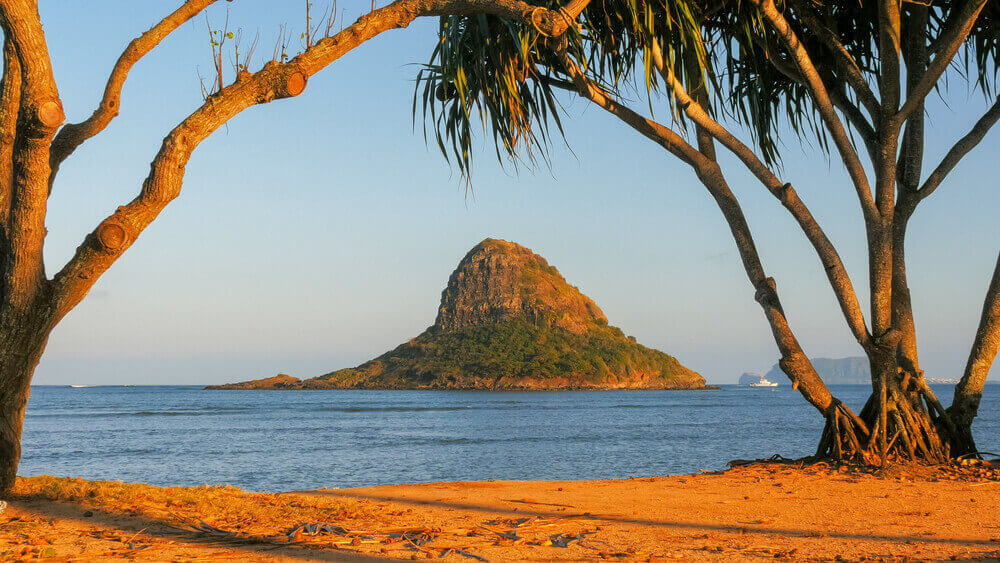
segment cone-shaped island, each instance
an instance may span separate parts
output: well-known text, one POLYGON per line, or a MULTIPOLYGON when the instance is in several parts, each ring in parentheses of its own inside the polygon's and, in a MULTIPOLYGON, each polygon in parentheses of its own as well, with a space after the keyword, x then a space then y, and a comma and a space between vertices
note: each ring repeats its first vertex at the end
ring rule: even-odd
POLYGON ((603 389, 705 389, 704 378, 661 351, 642 346, 609 323, 596 303, 570 284, 544 258, 515 243, 488 238, 469 251, 452 274, 443 293, 435 324, 417 337, 364 364, 304 380, 285 375, 253 381, 211 387, 207 389, 470 389, 493 390, 603 389))

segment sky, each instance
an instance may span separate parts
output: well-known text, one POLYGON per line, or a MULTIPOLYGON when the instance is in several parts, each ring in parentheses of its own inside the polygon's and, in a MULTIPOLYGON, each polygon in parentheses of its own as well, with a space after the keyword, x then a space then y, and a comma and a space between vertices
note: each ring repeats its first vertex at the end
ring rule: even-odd
MULTIPOLYGON (((648 346, 664 350, 714 383, 734 383, 742 372, 767 370, 780 357, 723 219, 709 195, 686 166, 603 111, 565 95, 567 144, 554 144, 551 167, 515 170, 498 165, 487 143, 477 155, 470 188, 424 136, 412 116, 413 79, 435 44, 436 21, 427 19, 373 39, 312 78, 302 96, 248 109, 200 146, 187 167, 184 190, 52 333, 34 384, 211 384, 267 377, 282 372, 305 378, 361 363, 414 336, 433 323, 446 278, 469 249, 487 236, 515 241, 539 253, 602 307, 610 321, 648 346)), ((202 102, 198 76, 210 74, 211 59, 204 17, 183 25, 134 68, 124 88, 120 116, 62 166, 50 201, 46 261, 49 273, 56 272, 99 221, 136 195, 165 134, 202 102)), ((961 376, 1000 244, 996 166, 1000 134, 994 133, 922 204, 911 223, 907 251, 922 363, 929 377, 961 376)), ((861 355, 843 320, 817 257, 785 209, 732 159, 721 158, 751 226, 768 273, 774 277, 792 327, 807 353, 817 358, 861 355)), ((100 2, 42 2, 42 18, 68 122, 84 120, 94 109, 113 63, 127 43, 178 3, 107 0, 100 2)), ((782 178, 791 182, 838 247, 859 292, 867 287, 864 231, 856 196, 839 162, 788 134, 782 178)), ((282 24, 296 39, 304 28, 302 2, 220 1, 206 12, 216 27, 229 15, 230 28, 261 36, 255 63, 269 57, 282 24)), ((985 110, 983 98, 956 80, 948 97, 929 102, 928 169, 985 110)), ((367 0, 340 0, 344 20, 351 21, 371 4, 367 0)))

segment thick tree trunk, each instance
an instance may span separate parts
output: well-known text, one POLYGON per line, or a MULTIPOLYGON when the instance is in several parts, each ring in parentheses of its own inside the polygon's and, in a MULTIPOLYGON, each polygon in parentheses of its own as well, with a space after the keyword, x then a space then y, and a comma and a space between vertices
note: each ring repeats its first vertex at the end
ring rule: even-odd
POLYGON ((958 420, 945 410, 927 383, 919 366, 911 299, 906 277, 905 248, 906 227, 918 200, 912 194, 903 193, 891 222, 869 225, 869 240, 872 312, 874 338, 865 349, 870 361, 873 392, 859 414, 861 424, 850 425, 843 415, 828 415, 816 456, 876 464, 883 464, 901 460, 912 460, 933 463, 945 463, 959 455, 975 451, 970 429, 972 419, 958 420), (866 427, 870 429, 865 438, 856 429, 866 427))
POLYGON ((12 314, 0 315, 3 325, 0 329, 0 496, 7 494, 14 484, 21 453, 21 437, 26 405, 29 397, 31 380, 47 341, 49 330, 48 324, 43 320, 48 316, 40 312, 15 318, 12 314))

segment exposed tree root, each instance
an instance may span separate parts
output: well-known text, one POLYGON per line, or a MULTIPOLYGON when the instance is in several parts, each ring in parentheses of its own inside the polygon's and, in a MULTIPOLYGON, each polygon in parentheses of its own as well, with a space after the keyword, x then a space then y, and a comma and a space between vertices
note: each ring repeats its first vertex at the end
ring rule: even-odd
POLYGON ((944 409, 920 372, 915 374, 899 369, 895 377, 886 377, 884 401, 880 386, 870 397, 859 414, 855 415, 846 405, 835 399, 826 413, 826 423, 816 453, 816 457, 870 465, 885 465, 894 461, 917 461, 936 464, 949 463, 960 455, 977 452, 968 428, 962 429, 944 409))

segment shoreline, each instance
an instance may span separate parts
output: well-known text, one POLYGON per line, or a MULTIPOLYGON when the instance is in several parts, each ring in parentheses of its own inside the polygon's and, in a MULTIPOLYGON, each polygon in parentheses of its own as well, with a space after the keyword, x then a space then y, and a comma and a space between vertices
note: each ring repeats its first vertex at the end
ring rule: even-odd
POLYGON ((240 387, 226 387, 233 384, 203 386, 201 390, 216 391, 438 391, 507 393, 511 392, 528 393, 559 392, 578 392, 582 391, 593 392, 622 391, 698 391, 721 390, 721 386, 715 385, 689 388, 681 387, 599 387, 595 386, 581 387, 525 388, 507 387, 501 388, 479 387, 338 387, 262 387, 258 388, 240 387))
POLYGON ((54 477, 20 477, 9 507, 0 516, 0 558, 56 557, 62 560, 126 557, 143 560, 215 558, 260 561, 289 560, 366 560, 442 558, 455 561, 564 560, 681 560, 884 558, 1000 558, 1000 509, 993 500, 1000 489, 1000 469, 995 466, 955 467, 896 466, 876 474, 853 467, 833 468, 825 464, 757 463, 724 471, 660 477, 589 481, 475 481, 251 494, 232 487, 167 487, 54 477))

